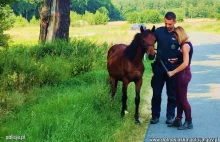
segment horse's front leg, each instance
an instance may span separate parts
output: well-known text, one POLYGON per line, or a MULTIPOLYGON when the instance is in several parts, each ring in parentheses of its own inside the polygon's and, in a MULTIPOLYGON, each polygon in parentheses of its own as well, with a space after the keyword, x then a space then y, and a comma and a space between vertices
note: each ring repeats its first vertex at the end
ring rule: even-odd
POLYGON ((142 84, 142 79, 141 79, 135 82, 136 91, 135 104, 136 105, 135 112, 135 117, 134 115, 135 119, 135 123, 139 125, 141 124, 139 120, 139 111, 140 97, 140 91, 142 84))
POLYGON ((129 83, 130 82, 126 79, 123 80, 122 95, 122 104, 121 117, 123 118, 125 114, 125 110, 127 110, 127 88, 129 83))

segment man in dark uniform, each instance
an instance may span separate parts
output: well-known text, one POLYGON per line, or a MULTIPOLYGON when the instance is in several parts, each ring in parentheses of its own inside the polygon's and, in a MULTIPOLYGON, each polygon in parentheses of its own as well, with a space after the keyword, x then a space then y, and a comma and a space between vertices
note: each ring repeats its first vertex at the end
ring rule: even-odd
MULTIPOLYGON (((164 20, 165 26, 160 27, 156 29, 155 34, 156 39, 157 43, 157 53, 156 58, 154 63, 152 63, 153 76, 151 81, 151 85, 153 90, 153 94, 151 103, 152 107, 151 109, 152 111, 152 115, 151 124, 155 124, 159 122, 161 107, 161 96, 163 87, 165 82, 166 82, 166 92, 168 97, 167 101, 166 118, 166 124, 171 124, 173 121, 175 115, 176 101, 175 95, 176 91, 175 76, 169 77, 161 62, 161 60, 169 71, 170 71, 176 68, 175 64, 170 63, 170 60, 176 60, 177 58, 176 54, 178 50, 179 46, 179 42, 175 39, 174 34, 174 26, 176 22, 176 15, 172 12, 167 12, 164 18, 164 20)), ((155 54, 154 56, 149 55, 148 57, 151 61, 155 58, 155 54)))

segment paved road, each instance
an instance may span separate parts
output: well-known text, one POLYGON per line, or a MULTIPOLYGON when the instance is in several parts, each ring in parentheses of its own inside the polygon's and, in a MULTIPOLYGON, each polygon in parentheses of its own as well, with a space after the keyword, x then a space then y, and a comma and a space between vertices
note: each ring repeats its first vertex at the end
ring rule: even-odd
POLYGON ((165 119, 167 98, 165 91, 165 86, 163 92, 161 116, 159 124, 150 124, 146 134, 144 142, 149 142, 149 138, 218 138, 220 142, 220 36, 216 35, 209 34, 203 33, 189 33, 190 38, 194 46, 194 52, 191 69, 192 69, 192 73, 193 77, 189 85, 188 95, 190 104, 191 104, 194 129, 190 130, 178 130, 175 128, 168 128, 165 123, 166 117, 165 119))

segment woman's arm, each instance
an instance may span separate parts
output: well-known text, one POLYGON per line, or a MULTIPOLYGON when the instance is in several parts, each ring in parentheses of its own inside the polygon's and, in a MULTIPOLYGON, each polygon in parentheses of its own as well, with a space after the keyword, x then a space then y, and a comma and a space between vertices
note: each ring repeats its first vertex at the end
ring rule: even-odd
POLYGON ((188 66, 189 62, 189 54, 190 48, 188 44, 184 44, 182 48, 183 58, 183 62, 180 66, 175 69, 176 70, 170 71, 168 73, 169 78, 170 77, 179 72, 183 70, 188 66))

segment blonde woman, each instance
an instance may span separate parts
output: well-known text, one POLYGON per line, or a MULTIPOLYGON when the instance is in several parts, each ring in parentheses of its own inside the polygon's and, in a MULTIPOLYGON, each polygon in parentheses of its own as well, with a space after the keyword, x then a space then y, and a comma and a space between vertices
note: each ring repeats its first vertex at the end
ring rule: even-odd
POLYGON ((172 63, 178 64, 178 67, 172 71, 169 71, 168 74, 169 77, 174 76, 172 75, 176 74, 177 88, 177 92, 176 96, 177 102, 177 115, 173 123, 168 125, 168 127, 178 127, 178 130, 192 129, 193 127, 191 113, 191 107, 188 101, 187 96, 188 85, 190 81, 192 76, 191 73, 190 66, 193 53, 193 47, 184 29, 180 26, 178 26, 175 30, 174 35, 175 37, 178 41, 180 45, 180 48, 178 52, 178 59, 176 60, 170 60, 171 64, 172 63), (182 126, 182 122, 181 122, 183 111, 185 114, 185 122, 182 126))

